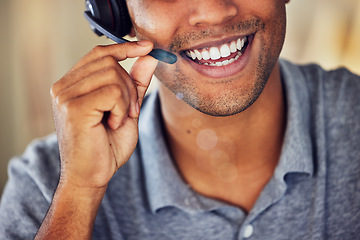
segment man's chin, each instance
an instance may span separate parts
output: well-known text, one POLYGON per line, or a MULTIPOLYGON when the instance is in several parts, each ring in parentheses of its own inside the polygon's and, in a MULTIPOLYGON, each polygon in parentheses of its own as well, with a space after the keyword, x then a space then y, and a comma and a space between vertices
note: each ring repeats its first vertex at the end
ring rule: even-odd
POLYGON ((258 98, 261 92, 262 91, 246 96, 236 96, 232 95, 222 96, 218 96, 212 99, 206 98, 202 99, 198 96, 196 99, 190 98, 186 96, 183 96, 182 100, 193 108, 200 112, 209 116, 216 117, 227 117, 236 115, 241 113, 245 111, 253 105, 253 104, 258 98))

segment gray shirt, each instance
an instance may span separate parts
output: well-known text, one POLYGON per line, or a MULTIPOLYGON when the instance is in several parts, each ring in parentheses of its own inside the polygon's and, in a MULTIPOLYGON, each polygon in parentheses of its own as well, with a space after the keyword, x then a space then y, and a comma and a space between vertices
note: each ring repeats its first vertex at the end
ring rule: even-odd
MULTIPOLYGON (((280 60, 281 72, 287 103, 287 126, 280 159, 274 174, 259 196, 252 210, 247 214, 240 208, 200 195, 188 186, 173 164, 164 136, 158 96, 156 92, 147 97, 143 105, 140 121, 139 141, 135 151, 128 163, 117 172, 111 180, 96 218, 93 239, 134 239, 159 240, 178 239, 191 240, 205 239, 209 240, 240 239, 360 239, 360 78, 344 69, 328 72, 315 65, 299 66, 280 60)), ((3 194, 0 209, 0 239, 32 239, 39 227, 49 207, 59 176, 59 154, 56 137, 52 135, 45 139, 34 141, 21 157, 13 158, 9 166, 9 181, 3 194)))

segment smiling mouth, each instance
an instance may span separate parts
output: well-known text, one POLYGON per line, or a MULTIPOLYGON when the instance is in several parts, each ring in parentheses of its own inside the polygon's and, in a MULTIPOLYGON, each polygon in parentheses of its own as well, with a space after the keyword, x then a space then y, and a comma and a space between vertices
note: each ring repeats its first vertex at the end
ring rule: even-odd
POLYGON ((227 43, 222 44, 218 46, 207 47, 196 49, 191 49, 183 51, 183 55, 184 55, 189 59, 194 62, 200 65, 215 67, 220 67, 228 65, 238 60, 242 55, 245 51, 250 42, 253 35, 249 35, 247 36, 238 38, 227 43))

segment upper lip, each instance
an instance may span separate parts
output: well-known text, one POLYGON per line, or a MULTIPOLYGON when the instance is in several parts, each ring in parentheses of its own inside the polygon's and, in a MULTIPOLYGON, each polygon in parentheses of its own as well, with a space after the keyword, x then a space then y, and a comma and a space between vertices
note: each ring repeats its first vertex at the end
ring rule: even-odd
POLYGON ((188 50, 191 50, 200 49, 213 47, 220 46, 223 44, 229 43, 230 42, 239 38, 243 38, 247 36, 253 35, 255 33, 251 33, 249 34, 233 36, 217 40, 208 41, 196 44, 186 48, 187 49, 181 49, 180 52, 184 52, 188 50))

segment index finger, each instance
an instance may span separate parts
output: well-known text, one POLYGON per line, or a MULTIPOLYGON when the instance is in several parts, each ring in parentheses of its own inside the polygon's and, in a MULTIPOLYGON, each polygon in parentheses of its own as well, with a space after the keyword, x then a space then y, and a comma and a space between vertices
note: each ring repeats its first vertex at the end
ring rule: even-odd
POLYGON ((153 42, 146 40, 141 40, 143 41, 128 42, 121 44, 115 44, 103 46, 97 46, 80 60, 70 71, 70 72, 75 70, 95 60, 102 58, 106 56, 110 56, 114 57, 117 61, 121 61, 130 58, 138 57, 147 55, 153 48, 153 42))

